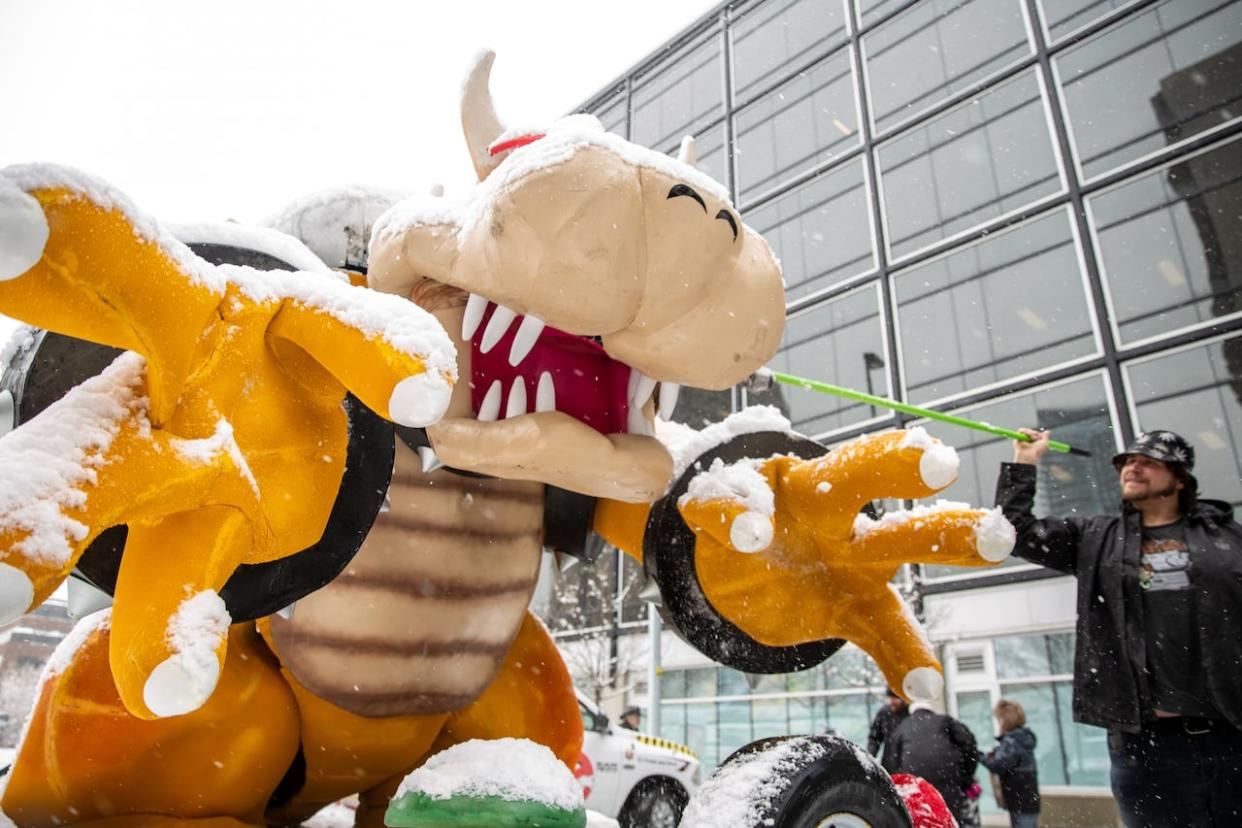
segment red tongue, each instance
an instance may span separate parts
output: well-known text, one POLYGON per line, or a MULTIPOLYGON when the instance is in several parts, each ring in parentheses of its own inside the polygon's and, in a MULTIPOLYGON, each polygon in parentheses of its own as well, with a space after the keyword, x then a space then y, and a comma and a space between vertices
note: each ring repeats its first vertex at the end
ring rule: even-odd
POLYGON ((534 411, 539 378, 545 371, 551 375, 555 388, 555 408, 604 434, 625 432, 628 412, 627 390, 631 367, 610 358, 598 342, 546 326, 535 346, 516 368, 509 364, 508 357, 517 330, 523 317, 517 317, 495 346, 487 354, 480 351, 479 341, 496 306, 490 305, 471 342, 471 403, 476 416, 486 393, 497 380, 502 388, 501 419, 504 414, 515 379, 521 377, 526 389, 527 411, 534 411))

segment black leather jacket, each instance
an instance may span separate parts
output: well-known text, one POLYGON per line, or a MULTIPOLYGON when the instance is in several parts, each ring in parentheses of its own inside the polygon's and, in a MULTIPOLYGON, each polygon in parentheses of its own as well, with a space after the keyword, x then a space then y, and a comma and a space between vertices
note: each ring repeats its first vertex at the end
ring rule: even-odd
MULTIPOLYGON (((1077 577, 1078 583, 1073 709, 1075 721, 1132 732, 1141 730, 1146 706, 1136 677, 1144 671, 1146 655, 1139 575, 1142 515, 1127 503, 1117 515, 1036 519, 1031 511, 1037 482, 1035 465, 1002 463, 995 501, 1018 532, 1014 555, 1077 577)), ((1216 707, 1235 727, 1242 728, 1242 528, 1233 518, 1233 507, 1221 501, 1197 500, 1186 514, 1186 538, 1190 551, 1190 577, 1207 686, 1216 707)))

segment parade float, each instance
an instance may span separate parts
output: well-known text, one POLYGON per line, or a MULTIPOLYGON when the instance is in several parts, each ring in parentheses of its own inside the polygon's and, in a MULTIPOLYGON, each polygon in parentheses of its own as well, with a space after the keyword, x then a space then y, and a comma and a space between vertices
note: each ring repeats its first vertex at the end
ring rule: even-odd
MULTIPOLYGON (((9 621, 35 608, 68 578, 112 595, 111 607, 84 618, 48 666, 0 805, 18 826, 292 825, 355 793, 358 824, 471 825, 583 825, 587 814, 569 798, 508 796, 494 740, 522 740, 572 769, 582 744, 583 726, 569 676, 547 631, 527 609, 544 548, 581 556, 593 531, 639 561, 658 591, 661 611, 689 642, 720 663, 756 674, 814 667, 850 640, 866 651, 905 698, 936 699, 944 688, 940 663, 891 579, 909 561, 989 567, 1009 555, 1014 533, 997 512, 948 503, 880 516, 863 511, 872 499, 926 499, 956 479, 957 454, 917 428, 865 436, 832 449, 794 433, 775 409, 746 410, 700 431, 668 422, 680 386, 725 390, 759 371, 781 342, 785 300, 778 262, 763 238, 745 225, 719 184, 680 160, 628 143, 582 115, 537 128, 505 129, 487 92, 492 55, 481 54, 463 87, 462 123, 479 184, 459 197, 429 195, 399 202, 374 223, 365 288, 305 258, 306 249, 272 231, 178 237, 105 184, 68 168, 32 164, 0 170, 0 311, 39 328, 8 353, 17 428, 0 440, 0 616, 9 621)), ((900 792, 875 762, 839 739, 816 737, 748 748, 724 764, 731 807, 692 802, 683 825, 814 825, 838 813, 875 825, 910 825, 900 792)))

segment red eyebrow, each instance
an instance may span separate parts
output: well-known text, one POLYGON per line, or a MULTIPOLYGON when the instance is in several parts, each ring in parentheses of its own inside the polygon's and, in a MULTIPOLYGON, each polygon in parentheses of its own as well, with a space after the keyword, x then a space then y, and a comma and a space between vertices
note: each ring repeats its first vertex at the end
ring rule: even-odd
POLYGON ((497 155, 502 152, 520 147, 534 142, 546 136, 542 133, 537 133, 520 136, 493 145, 489 147, 489 154, 493 156, 497 155))

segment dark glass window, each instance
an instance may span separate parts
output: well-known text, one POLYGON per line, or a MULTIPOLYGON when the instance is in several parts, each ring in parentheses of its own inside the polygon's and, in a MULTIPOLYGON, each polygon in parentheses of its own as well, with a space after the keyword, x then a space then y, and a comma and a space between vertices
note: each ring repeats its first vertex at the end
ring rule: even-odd
POLYGON ((734 100, 740 101, 769 86, 792 69, 826 53, 844 41, 846 34, 846 14, 843 0, 769 0, 769 2, 750 4, 730 26, 733 48, 734 100))
POLYGON ((877 153, 888 232, 893 256, 897 258, 1062 190, 1040 90, 1034 72, 1026 72, 880 146, 877 153))
POLYGON ((909 0, 854 0, 857 4, 861 23, 865 27, 871 25, 886 15, 895 11, 903 5, 909 2, 909 0))
POLYGON ((702 126, 719 118, 722 112, 722 81, 719 36, 713 28, 696 42, 650 70, 638 81, 633 93, 633 112, 630 140, 645 147, 665 147, 677 144, 683 134, 695 134, 702 126))
POLYGON ((1068 34, 1099 19, 1112 11, 1134 1, 1132 0, 1042 0, 1043 14, 1051 40, 1055 41, 1068 34))
MULTIPOLYGON (((1054 439, 1091 451, 1092 457, 1050 453, 1039 463, 1035 513, 1039 516, 1091 515, 1115 511, 1120 500, 1116 474, 1110 462, 1117 446, 1103 378, 1097 373, 1061 384, 952 412, 971 419, 1016 429, 1025 426, 1051 429, 1054 439)), ((953 425, 920 421, 918 425, 957 450, 961 462, 958 480, 935 497, 984 506, 992 504, 1001 462, 1012 460, 1012 441, 953 425)), ((969 574, 986 574, 995 570, 926 565, 923 570, 928 577, 969 574)), ((1021 560, 1011 557, 1003 566, 1022 564, 1021 560)))
POLYGON ((877 132, 884 131, 954 93, 974 84, 1030 52, 1020 0, 927 0, 914 6, 863 37, 872 112, 877 132))
POLYGON ((1058 56, 1056 62, 1078 158, 1084 176, 1090 178, 1237 117, 1242 49, 1242 3, 1201 0, 1172 0, 1128 19, 1058 56))
POLYGON ((857 159, 818 177, 746 214, 746 221, 766 238, 781 262, 787 300, 791 302, 875 268, 874 241, 862 161, 857 159))
POLYGON ((744 202, 858 144, 860 140, 853 76, 848 50, 842 50, 803 73, 797 75, 739 112, 735 117, 735 147, 740 201, 744 202))
POLYGON ((893 276, 907 400, 918 404, 978 388, 1097 352, 1083 278, 1067 212, 1061 208, 1047 215, 893 276))
POLYGON ((1070 633, 1011 636, 994 639, 996 667, 997 675, 1001 680, 1034 677, 1044 677, 1072 673, 1075 635, 1070 633))
MULTIPOLYGON (((878 285, 871 284, 788 318, 781 348, 768 365, 776 370, 886 396, 890 396, 885 356, 883 326, 879 306, 878 285)), ((748 394, 748 403, 776 405, 791 421, 795 429, 810 436, 857 424, 875 418, 888 416, 888 412, 867 405, 790 386, 774 385, 770 391, 748 394)))
POLYGON ((1090 198, 1089 203, 1099 244, 1099 254, 1121 342, 1129 343, 1242 312, 1242 140, 1234 140, 1207 152, 1200 153, 1090 198))
MULTIPOLYGON (((717 125, 702 129, 694 135, 697 159, 695 167, 727 188, 729 183, 727 175, 727 158, 724 150, 725 138, 724 122, 717 125)), ((682 136, 678 135, 670 148, 666 148, 669 155, 678 157, 682 136)))
POLYGON ((1242 505, 1242 482, 1238 473, 1242 466, 1242 335, 1127 364, 1125 370, 1136 414, 1136 425, 1139 430, 1170 429, 1184 436, 1196 447, 1195 475, 1204 496, 1228 501, 1236 507, 1242 505))

